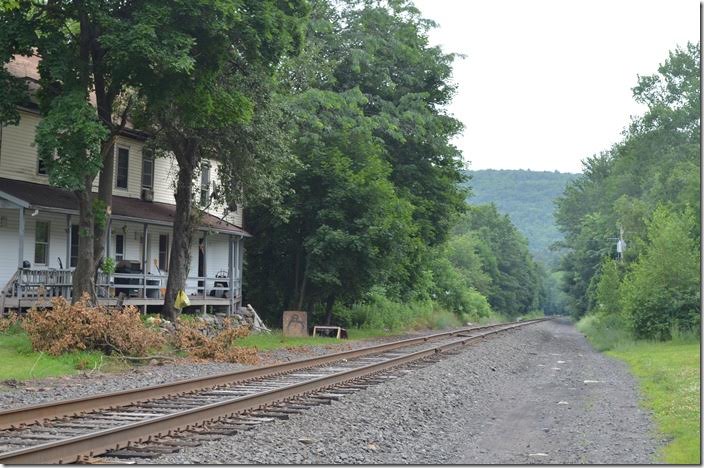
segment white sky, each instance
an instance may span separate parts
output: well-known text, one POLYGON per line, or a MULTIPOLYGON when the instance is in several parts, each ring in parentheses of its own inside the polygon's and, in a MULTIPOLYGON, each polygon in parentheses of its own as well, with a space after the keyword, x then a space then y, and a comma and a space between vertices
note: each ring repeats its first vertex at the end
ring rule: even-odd
POLYGON ((441 45, 444 51, 464 54, 467 58, 455 60, 453 77, 459 91, 448 111, 465 124, 464 133, 455 141, 472 169, 522 169, 582 172, 581 160, 608 148, 619 140, 632 115, 642 114, 644 108, 633 101, 631 89, 637 83, 637 75, 654 74, 671 49, 699 40, 699 0, 414 0, 424 17, 432 19, 440 25, 430 33, 431 44, 441 45))

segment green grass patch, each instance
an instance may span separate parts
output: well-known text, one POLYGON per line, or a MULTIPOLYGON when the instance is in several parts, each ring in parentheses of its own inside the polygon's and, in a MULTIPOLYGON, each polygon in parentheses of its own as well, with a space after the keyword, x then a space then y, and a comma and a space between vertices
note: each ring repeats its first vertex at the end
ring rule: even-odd
POLYGON ((254 347, 259 351, 266 351, 276 349, 301 347, 315 345, 322 345, 339 343, 342 341, 333 338, 317 337, 285 337, 281 330, 273 330, 268 334, 262 333, 249 335, 246 337, 235 340, 234 345, 244 347, 254 347))
POLYGON ((77 352, 67 353, 60 356, 52 356, 45 353, 36 352, 32 350, 30 341, 24 332, 9 334, 0 334, 0 381, 9 379, 20 380, 33 379, 74 374, 82 370, 90 370, 107 363, 102 358, 102 354, 98 352, 77 352))
POLYGON ((685 339, 666 342, 634 342, 619 345, 607 353, 628 363, 632 372, 639 380, 644 400, 642 404, 653 411, 658 430, 671 440, 659 453, 660 460, 669 464, 701 464, 700 436, 700 343, 685 339))
POLYGON ((575 327, 587 337, 594 348, 600 351, 607 351, 620 346, 626 346, 634 343, 632 336, 628 329, 626 319, 619 315, 615 314, 590 314, 581 318, 575 327))

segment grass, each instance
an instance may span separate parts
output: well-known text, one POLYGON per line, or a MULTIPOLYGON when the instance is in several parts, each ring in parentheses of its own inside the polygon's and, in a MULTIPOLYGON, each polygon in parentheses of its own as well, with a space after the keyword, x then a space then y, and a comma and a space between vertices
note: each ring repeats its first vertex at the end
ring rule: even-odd
POLYGON ((338 343, 339 341, 335 339, 320 337, 284 337, 281 330, 273 330, 270 334, 260 333, 262 334, 252 334, 243 338, 237 339, 234 344, 243 347, 254 347, 259 351, 266 351, 276 349, 308 346, 313 345, 321 345, 338 343))
POLYGON ((631 371, 638 379, 643 399, 642 404, 653 412, 658 431, 670 441, 661 450, 658 455, 660 461, 670 464, 701 464, 700 431, 700 340, 695 332, 684 333, 673 327, 672 340, 664 342, 644 341, 634 340, 628 330, 624 317, 591 314, 584 317, 577 324, 578 330, 585 334, 595 348, 627 363, 631 371))
POLYGON ((24 332, 9 334, 0 334, 0 381, 12 379, 17 380, 24 380, 66 375, 78 373, 82 370, 90 370, 99 366, 103 363, 102 354, 98 352, 77 352, 67 353, 57 357, 38 352, 32 351, 30 341, 24 332))
POLYGON ((659 453, 660 460, 669 464, 701 464, 700 433, 700 345, 697 341, 690 343, 671 341, 669 342, 637 342, 620 346, 606 353, 626 362, 635 376, 639 379, 645 406, 653 411, 658 430, 671 440, 659 453))
MULTIPOLYGON (((244 338, 238 339, 233 343, 237 346, 246 347, 254 347, 259 351, 266 351, 284 348, 292 348, 308 346, 315 346, 344 343, 347 340, 338 340, 334 338, 322 337, 284 337, 281 329, 277 329, 268 334, 252 334, 244 338)), ((349 340, 360 340, 373 338, 381 336, 389 336, 395 334, 386 331, 367 329, 366 328, 358 329, 347 329, 349 340)))

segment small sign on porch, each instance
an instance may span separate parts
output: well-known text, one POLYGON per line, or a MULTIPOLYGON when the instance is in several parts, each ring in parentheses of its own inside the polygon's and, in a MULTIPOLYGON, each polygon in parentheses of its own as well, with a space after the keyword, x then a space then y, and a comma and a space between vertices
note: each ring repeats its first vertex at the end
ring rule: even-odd
POLYGON ((283 335, 286 337, 308 337, 307 320, 307 312, 303 311, 284 311, 283 316, 283 335))

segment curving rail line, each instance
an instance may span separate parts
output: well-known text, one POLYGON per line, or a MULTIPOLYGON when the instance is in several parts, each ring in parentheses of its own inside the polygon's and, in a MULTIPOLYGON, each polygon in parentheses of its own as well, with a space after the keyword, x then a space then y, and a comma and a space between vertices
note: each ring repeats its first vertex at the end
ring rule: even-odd
POLYGON ((469 328, 390 343, 281 364, 148 387, 14 409, 0 412, 0 445, 0 464, 34 464, 78 461, 84 458, 116 450, 157 437, 170 436, 179 432, 197 432, 196 428, 204 424, 216 424, 215 434, 230 434, 250 428, 252 424, 296 411, 285 408, 284 402, 301 409, 307 405, 306 397, 318 401, 335 399, 351 389, 362 388, 354 383, 413 362, 427 360, 492 334, 546 320, 546 319, 469 328))

